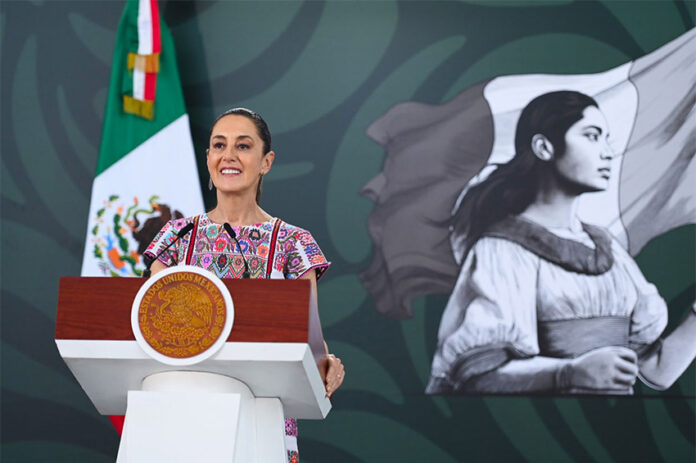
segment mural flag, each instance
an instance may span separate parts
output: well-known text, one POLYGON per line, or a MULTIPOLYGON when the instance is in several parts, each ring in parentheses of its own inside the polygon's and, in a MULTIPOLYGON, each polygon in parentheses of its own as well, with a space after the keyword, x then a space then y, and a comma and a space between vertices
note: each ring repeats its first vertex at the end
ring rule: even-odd
POLYGON ((82 276, 139 276, 144 268, 141 254, 158 231, 169 219, 197 214, 204 208, 189 125, 178 73, 173 40, 166 26, 160 19, 156 0, 128 0, 118 28, 98 162, 92 192, 82 270, 82 276))
POLYGON ((581 75, 518 75, 498 77, 465 90, 453 99, 441 105, 406 102, 395 106, 370 126, 366 133, 385 148, 386 156, 382 171, 363 188, 362 193, 376 203, 368 219, 368 229, 373 242, 373 261, 360 276, 364 286, 373 295, 378 312, 392 318, 411 318, 413 299, 426 294, 451 293, 462 257, 459 248, 451 245, 449 223, 454 210, 469 186, 486 178, 498 165, 508 162, 514 155, 514 135, 521 110, 536 96, 559 90, 576 90, 595 98, 608 121, 613 152, 611 184, 607 190, 581 196, 578 214, 582 221, 606 227, 634 257, 652 238, 679 226, 696 222, 696 197, 692 194, 696 180, 696 112, 696 28, 643 57, 602 73, 581 75))

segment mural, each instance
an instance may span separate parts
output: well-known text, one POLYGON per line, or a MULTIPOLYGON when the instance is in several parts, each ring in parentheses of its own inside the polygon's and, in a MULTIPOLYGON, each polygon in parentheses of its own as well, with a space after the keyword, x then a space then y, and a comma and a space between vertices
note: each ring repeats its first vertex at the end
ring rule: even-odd
POLYGON ((696 98, 696 29, 647 56, 600 74, 571 76, 533 75, 500 77, 467 90, 441 106, 406 103, 398 105, 370 126, 367 133, 387 149, 385 168, 363 191, 378 204, 368 220, 377 255, 362 279, 376 299, 378 311, 397 318, 410 316, 409 299, 440 290, 455 279, 442 317, 427 392, 436 394, 452 392, 630 394, 637 375, 648 385, 661 390, 671 386, 696 355, 696 323, 690 314, 675 334, 660 336, 666 326, 667 308, 654 286, 647 283, 632 258, 649 240, 670 229, 696 221, 696 198, 691 187, 696 181, 696 115, 692 112, 696 98), (419 160, 426 151, 429 155, 425 168, 419 160), (596 98, 577 92, 558 89, 582 89, 596 98))
MULTIPOLYGON (((503 154, 490 162, 501 165, 513 158, 514 129, 523 107, 537 95, 567 88, 593 96, 607 121, 612 149, 621 151, 619 134, 631 135, 618 124, 611 101, 590 87, 563 83, 521 95, 499 123, 486 84, 537 75, 594 76, 620 68, 624 74, 600 83, 607 89, 618 84, 627 96, 618 111, 634 115, 636 131, 641 120, 634 75, 629 83, 626 67, 679 40, 695 28, 696 8, 690 1, 467 0, 454 2, 160 1, 160 13, 172 33, 199 172, 206 172, 204 152, 212 119, 231 106, 249 106, 264 115, 273 132, 276 164, 264 183, 263 209, 311 231, 333 265, 319 284, 320 311, 327 343, 345 361, 348 375, 327 421, 299 421, 301 462, 465 461, 548 462, 691 461, 696 447, 696 373, 691 365, 669 389, 658 392, 637 380, 633 396, 514 397, 426 395, 442 315, 459 273, 446 225, 468 179, 487 166, 491 153, 503 154), (406 183, 384 182, 382 192, 406 193, 417 204, 425 182, 440 186, 423 223, 389 217, 387 195, 376 202, 360 194, 363 186, 393 165, 392 145, 386 149, 365 132, 392 108, 409 100, 434 110, 452 103, 450 123, 474 128, 467 138, 422 146, 413 156, 421 171, 406 183), (408 276, 409 255, 387 261, 396 293, 367 291, 365 270, 392 247, 388 238, 373 247, 374 217, 385 214, 384 238, 395 225, 412 243, 437 244, 450 259, 428 264, 434 275, 408 276), (450 142, 478 163, 438 162, 450 142), (497 142, 502 128, 507 129, 504 149, 479 153, 474 147, 497 142), (412 318, 397 322, 376 311, 395 307, 402 319, 411 309, 412 318), (488 111, 493 118, 474 120, 476 111, 488 111), (455 101, 475 111, 461 111, 455 101), (448 184, 449 173, 460 181, 448 184)), ((38 1, 0 2, 1 118, 1 275, 2 461, 113 462, 119 439, 107 417, 99 416, 60 358, 53 341, 59 276, 80 274, 89 213, 90 190, 94 178, 117 27, 124 6, 122 2, 38 1)), ((690 312, 694 299, 696 225, 666 221, 677 208, 666 207, 649 216, 651 198, 683 198, 681 183, 664 180, 667 190, 651 190, 627 204, 624 195, 613 196, 615 183, 640 192, 639 170, 660 177, 691 175, 687 164, 677 169, 679 154, 664 131, 653 140, 669 146, 667 170, 630 165, 628 153, 613 159, 607 192, 581 195, 580 219, 609 229, 668 305, 667 334, 690 312), (606 216, 591 220, 582 216, 585 202, 606 193, 606 216), (614 226, 610 219, 620 212, 623 219, 614 226)), ((127 251, 114 241, 122 257, 138 247, 137 233, 148 228, 146 221, 177 213, 173 203, 141 194, 131 216, 140 223, 124 223, 135 198, 122 196, 113 202, 109 215, 122 207, 127 251)), ((106 219, 97 236, 104 236, 114 219, 106 219)), ((109 249, 106 239, 102 247, 107 265, 109 249)), ((206 176, 199 181, 208 195, 206 176)))

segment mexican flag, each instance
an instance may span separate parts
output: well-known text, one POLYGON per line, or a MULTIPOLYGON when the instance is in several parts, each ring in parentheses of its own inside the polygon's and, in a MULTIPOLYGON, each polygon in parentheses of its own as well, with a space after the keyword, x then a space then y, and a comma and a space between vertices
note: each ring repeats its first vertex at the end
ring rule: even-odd
POLYGON ((466 89, 451 100, 441 105, 404 102, 390 109, 368 128, 367 135, 385 148, 386 157, 382 171, 363 188, 362 193, 374 201, 375 206, 368 219, 368 229, 373 242, 373 261, 360 277, 365 287, 374 297, 377 310, 388 317, 400 319, 412 317, 411 302, 421 295, 451 292, 461 265, 461 249, 454 249, 450 241, 449 223, 453 212, 470 186, 485 179, 499 165, 507 162, 515 156, 514 135, 521 110, 536 96, 559 90, 575 90, 593 96, 607 119, 615 157, 612 161, 612 178, 607 191, 582 195, 577 215, 585 222, 603 226, 634 256, 652 239, 679 226, 696 223, 696 114, 694 110, 696 81, 696 28, 649 54, 601 73, 577 75, 522 74, 497 77, 466 89))
POLYGON ((92 191, 82 272, 82 276, 139 276, 144 268, 141 254, 162 226, 170 219, 199 214, 204 208, 186 110, 179 78, 173 41, 166 25, 160 20, 157 0, 128 0, 118 28, 97 169, 92 191))

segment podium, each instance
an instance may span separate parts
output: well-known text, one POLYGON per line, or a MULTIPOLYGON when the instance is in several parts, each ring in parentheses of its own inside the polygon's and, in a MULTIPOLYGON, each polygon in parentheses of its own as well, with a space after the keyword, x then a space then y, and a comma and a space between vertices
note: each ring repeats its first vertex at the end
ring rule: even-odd
POLYGON ((284 416, 305 419, 324 419, 331 408, 319 370, 325 351, 316 302, 308 280, 221 280, 234 300, 234 323, 229 335, 217 352, 199 363, 173 366, 156 360, 145 352, 137 342, 131 324, 131 309, 134 298, 145 281, 141 278, 64 277, 60 280, 56 326, 56 344, 62 357, 99 412, 105 415, 127 415, 119 450, 118 463, 198 461, 215 462, 286 462, 287 458, 284 441, 284 416))

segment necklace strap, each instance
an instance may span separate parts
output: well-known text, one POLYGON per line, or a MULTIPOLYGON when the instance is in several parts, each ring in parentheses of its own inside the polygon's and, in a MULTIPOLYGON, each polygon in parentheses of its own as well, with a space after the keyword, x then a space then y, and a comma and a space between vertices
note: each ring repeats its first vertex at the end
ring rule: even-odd
POLYGON ((269 249, 266 272, 266 279, 270 279, 273 267, 276 244, 278 233, 282 220, 278 218, 276 218, 270 242, 270 249, 269 249))
POLYGON ((193 226, 191 233, 191 237, 188 248, 186 256, 186 265, 190 265, 197 236, 197 232, 200 216, 201 215, 197 215, 194 219, 193 226))

